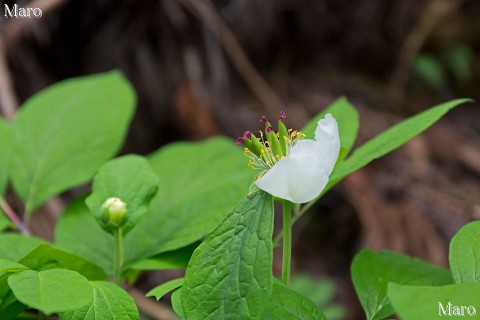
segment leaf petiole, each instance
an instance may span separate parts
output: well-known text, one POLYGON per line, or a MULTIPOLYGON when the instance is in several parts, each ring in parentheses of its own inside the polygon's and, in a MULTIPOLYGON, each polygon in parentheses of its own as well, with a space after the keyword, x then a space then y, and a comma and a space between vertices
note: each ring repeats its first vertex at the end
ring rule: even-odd
POLYGON ((27 236, 31 234, 30 233, 27 226, 15 212, 5 200, 3 197, 0 197, 0 207, 5 213, 8 218, 14 223, 16 227, 22 234, 27 236))
POLYGON ((291 257, 291 252, 292 218, 291 211, 292 207, 292 203, 288 201, 284 201, 282 205, 283 205, 283 250, 282 273, 282 282, 286 285, 288 285, 290 277, 291 257))
POLYGON ((117 285, 121 287, 122 283, 122 278, 123 256, 123 238, 122 229, 120 228, 116 228, 118 229, 113 230, 114 242, 114 280, 117 285))

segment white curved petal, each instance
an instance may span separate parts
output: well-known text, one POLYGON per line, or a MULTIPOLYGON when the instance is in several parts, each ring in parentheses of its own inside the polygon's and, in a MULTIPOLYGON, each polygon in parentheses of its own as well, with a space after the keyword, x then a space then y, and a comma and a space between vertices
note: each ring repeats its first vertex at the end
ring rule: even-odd
POLYGON ((258 179, 255 183, 259 188, 279 198, 285 199, 295 203, 306 203, 318 196, 328 183, 328 176, 322 166, 318 158, 311 155, 306 155, 300 158, 285 158, 276 163, 265 175, 258 179))
POLYGON ((340 140, 337 121, 335 119, 331 114, 327 114, 324 119, 319 120, 315 133, 315 140, 318 144, 318 148, 314 149, 318 152, 317 157, 321 159, 322 165, 325 169, 328 176, 332 172, 339 155, 340 147, 340 140))
POLYGON ((304 140, 300 140, 294 145, 290 151, 289 158, 301 158, 305 156, 314 156, 319 157, 320 155, 321 150, 319 148, 319 144, 314 140, 310 139, 306 139, 304 140))

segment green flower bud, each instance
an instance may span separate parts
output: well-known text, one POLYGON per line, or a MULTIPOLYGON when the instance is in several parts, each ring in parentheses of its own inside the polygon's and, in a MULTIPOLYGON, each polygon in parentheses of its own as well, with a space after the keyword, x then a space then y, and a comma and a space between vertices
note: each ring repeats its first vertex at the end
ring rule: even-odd
POLYGON ((127 220, 127 204, 118 198, 112 197, 106 200, 103 204, 99 213, 100 221, 104 224, 104 228, 112 230, 113 229, 117 229, 123 226, 127 220))

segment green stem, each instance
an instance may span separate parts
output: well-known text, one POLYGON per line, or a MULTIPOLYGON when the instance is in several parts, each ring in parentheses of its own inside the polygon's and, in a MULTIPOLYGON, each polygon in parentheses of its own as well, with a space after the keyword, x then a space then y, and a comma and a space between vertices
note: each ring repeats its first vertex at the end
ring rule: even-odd
POLYGON ((114 280, 117 285, 120 286, 122 285, 122 276, 123 254, 123 239, 122 230, 123 229, 119 228, 113 231, 114 241, 114 280))
POLYGON ((286 200, 283 204, 283 251, 282 274, 282 280, 287 286, 290 278, 291 254, 291 236, 292 232, 291 227, 292 229, 291 218, 291 203, 286 200))
MULTIPOLYGON (((296 223, 300 217, 301 217, 319 200, 334 184, 330 185, 328 185, 322 192, 321 194, 311 201, 307 203, 307 204, 300 208, 299 206, 295 208, 295 214, 293 218, 292 225, 296 223)), ((278 243, 283 236, 283 230, 282 230, 275 236, 274 241, 278 243)))

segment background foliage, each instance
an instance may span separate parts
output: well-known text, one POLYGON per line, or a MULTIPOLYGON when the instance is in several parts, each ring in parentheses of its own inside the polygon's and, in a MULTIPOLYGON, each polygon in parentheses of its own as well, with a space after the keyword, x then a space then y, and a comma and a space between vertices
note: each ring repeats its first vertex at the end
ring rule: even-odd
MULTIPOLYGON (((289 127, 301 128, 307 121, 340 95, 345 95, 360 111, 360 125, 357 144, 362 143, 401 119, 444 101, 461 96, 478 98, 480 59, 478 17, 480 5, 476 0, 312 1, 198 1, 174 0, 133 2, 104 0, 87 3, 60 0, 52 1, 41 20, 0 19, 0 62, 1 81, 11 78, 12 90, 0 92, 0 104, 3 114, 8 116, 9 98, 21 102, 48 85, 65 78, 120 68, 138 91, 138 107, 122 153, 149 154, 169 142, 180 140, 196 140, 221 133, 234 137, 239 135, 263 114, 273 117, 281 109, 287 110, 289 127), (210 5, 239 42, 239 47, 227 47, 212 34, 207 17, 198 17, 194 2, 210 5), (255 77, 248 68, 237 62, 240 47, 279 98, 272 98, 267 90, 251 91, 255 77)), ((480 134, 478 107, 466 106, 452 112, 434 128, 383 160, 375 162, 333 189, 295 229, 295 270, 309 273, 316 278, 328 276, 338 285, 337 301, 349 306, 348 317, 355 320, 361 317, 361 310, 349 278, 349 266, 354 254, 363 246, 401 251, 443 266, 448 262, 448 242, 463 224, 478 217, 480 134)), ((83 186, 46 203, 32 219, 33 233, 53 240, 54 223, 66 204, 86 191, 83 186)), ((143 291, 180 274, 172 272, 168 275, 156 273, 141 279, 143 291)), ((87 208, 69 208, 59 225, 66 224, 70 216, 87 208)), ((155 161, 168 161, 168 146, 164 155, 153 155, 149 160, 155 168, 155 161)), ((0 162, 9 161, 8 150, 0 150, 0 162)), ((170 243, 163 250, 174 250, 180 243, 170 243)), ((96 257, 103 268, 110 270, 100 255, 96 257)), ((15 205, 15 197, 7 190, 8 201, 15 205)), ((16 191, 25 189, 19 179, 16 191)), ((110 95, 105 98, 112 102, 119 97, 110 95)), ((57 229, 58 244, 64 240, 57 229)), ((8 130, 1 121, 0 132, 8 130)), ((4 177, 0 174, 0 192, 4 177)), ((0 217, 0 227, 7 226, 0 217)), ((20 112, 18 121, 25 124, 20 112)), ((184 243, 193 241, 186 235, 184 243)), ((274 255, 274 266, 280 261, 274 255)))

